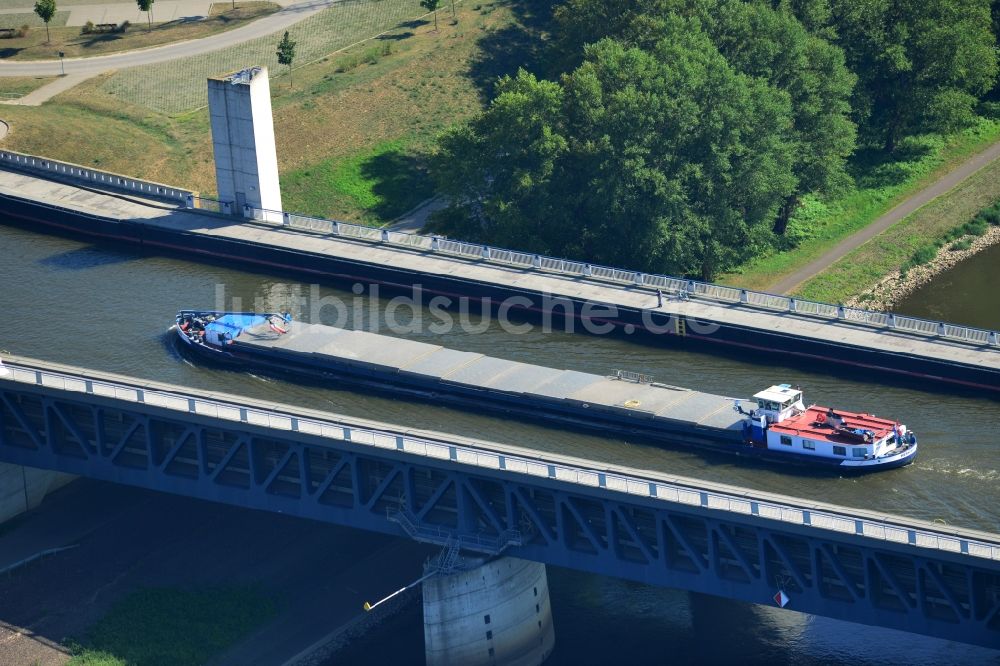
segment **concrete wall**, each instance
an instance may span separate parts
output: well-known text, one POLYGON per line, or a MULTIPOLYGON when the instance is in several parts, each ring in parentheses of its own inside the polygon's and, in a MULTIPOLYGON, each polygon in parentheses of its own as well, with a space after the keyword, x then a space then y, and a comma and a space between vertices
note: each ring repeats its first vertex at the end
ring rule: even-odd
POLYGON ((434 576, 423 583, 425 652, 427 666, 538 666, 554 649, 555 637, 544 564, 512 558, 504 557, 460 573, 434 576))
POLYGON ((243 214, 244 206, 278 211, 282 210, 267 68, 257 67, 208 80, 208 99, 219 200, 234 203, 236 214, 243 214))
POLYGON ((3 463, 0 463, 0 524, 26 511, 38 506, 47 493, 68 483, 77 477, 68 474, 3 463))

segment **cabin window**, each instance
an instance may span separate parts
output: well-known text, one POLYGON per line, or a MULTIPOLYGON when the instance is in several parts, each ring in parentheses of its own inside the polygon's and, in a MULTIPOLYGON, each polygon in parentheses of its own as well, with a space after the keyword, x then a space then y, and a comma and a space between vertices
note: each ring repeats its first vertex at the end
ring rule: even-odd
POLYGON ((833 455, 846 456, 846 447, 834 445, 833 448, 833 455))
POLYGON ((866 456, 869 451, 865 448, 859 447, 852 449, 852 455, 855 457, 862 458, 866 456))
POLYGON ((815 450, 815 442, 808 440, 803 440, 802 444, 804 449, 809 450, 815 450))
POLYGON ((789 436, 782 435, 780 438, 780 442, 781 444, 791 446, 792 444, 792 438, 789 436))

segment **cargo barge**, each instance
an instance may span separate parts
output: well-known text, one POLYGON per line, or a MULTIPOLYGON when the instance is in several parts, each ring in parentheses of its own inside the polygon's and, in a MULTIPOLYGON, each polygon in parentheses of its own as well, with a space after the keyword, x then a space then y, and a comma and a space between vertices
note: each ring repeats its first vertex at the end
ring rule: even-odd
POLYGON ((804 405, 800 390, 781 384, 757 393, 749 411, 740 400, 660 383, 637 373, 618 371, 608 376, 538 366, 371 333, 292 321, 290 316, 273 313, 237 313, 187 310, 177 313, 174 329, 182 346, 202 359, 343 386, 356 386, 458 407, 513 415, 667 444, 689 446, 770 461, 832 468, 842 472, 864 472, 903 466, 914 461, 918 448, 914 434, 894 421, 869 415, 804 405))

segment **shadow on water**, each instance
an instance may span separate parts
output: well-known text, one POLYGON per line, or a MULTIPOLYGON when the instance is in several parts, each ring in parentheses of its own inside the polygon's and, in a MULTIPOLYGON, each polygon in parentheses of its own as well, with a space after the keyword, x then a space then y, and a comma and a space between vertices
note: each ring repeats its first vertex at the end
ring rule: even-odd
POLYGON ((69 250, 40 259, 38 263, 44 266, 60 270, 85 270, 105 266, 135 261, 140 258, 136 253, 113 250, 109 250, 105 247, 88 246, 81 248, 69 250))

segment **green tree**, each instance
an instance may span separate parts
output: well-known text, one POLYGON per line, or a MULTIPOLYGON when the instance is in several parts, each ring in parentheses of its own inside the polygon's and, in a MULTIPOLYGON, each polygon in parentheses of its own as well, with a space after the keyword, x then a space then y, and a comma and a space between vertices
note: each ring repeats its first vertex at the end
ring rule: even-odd
POLYGON ((147 31, 151 31, 152 5, 153 7, 154 0, 136 0, 139 10, 147 12, 147 17, 148 27, 147 31))
POLYGON ((49 27, 49 23, 56 12, 56 4, 55 0, 37 0, 34 6, 34 11, 45 24, 46 30, 46 44, 50 43, 49 27))
POLYGON ((642 270, 692 274, 706 278, 752 255, 773 238, 769 229, 780 204, 794 190, 793 147, 788 140, 791 117, 789 96, 762 81, 734 71, 694 20, 671 15, 663 18, 662 41, 647 50, 604 39, 586 49, 584 63, 557 83, 537 80, 526 72, 501 82, 500 93, 485 113, 443 138, 435 165, 442 187, 455 203, 439 221, 439 230, 536 251, 555 253, 642 270))
POLYGON ((880 142, 890 152, 902 137, 925 131, 952 131, 969 124, 974 117, 973 110, 980 96, 993 86, 997 72, 996 40, 992 30, 989 0, 832 0, 833 20, 849 66, 860 78, 853 99, 855 116, 867 140, 880 142))
POLYGON ((295 56, 296 42, 291 39, 287 30, 284 34, 277 47, 276 54, 279 64, 288 66, 290 87, 292 86, 292 66, 295 56))
POLYGON ((789 12, 797 18, 808 31, 826 37, 833 37, 835 33, 831 26, 832 13, 829 0, 771 0, 771 5, 774 9, 778 9, 789 12))
POLYGON ((843 50, 807 30, 793 13, 793 7, 809 9, 818 29, 822 29, 825 2, 815 3, 782 1, 776 10, 763 3, 748 3, 741 0, 724 0, 715 10, 711 28, 713 40, 730 65, 739 72, 764 80, 789 94, 793 118, 788 139, 794 147, 794 172, 798 185, 782 206, 773 229, 781 235, 804 193, 832 193, 850 184, 846 169, 847 160, 855 148, 856 128, 850 117, 850 100, 857 78, 847 69, 843 50))
POLYGON ((435 33, 438 29, 438 24, 437 11, 440 5, 441 0, 420 0, 420 6, 426 9, 430 12, 433 12, 434 17, 435 33))
POLYGON ((454 127, 442 136, 432 169, 441 190, 455 204, 442 215, 439 230, 454 235, 545 252, 566 246, 571 229, 544 223, 548 217, 561 214, 549 204, 554 187, 551 181, 559 159, 566 155, 567 144, 562 127, 563 90, 558 83, 540 80, 521 69, 515 77, 503 77, 498 81, 495 97, 487 110, 467 124, 454 127))

